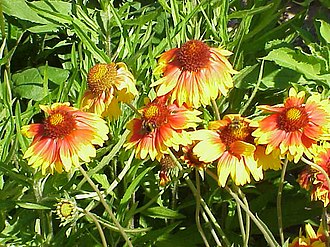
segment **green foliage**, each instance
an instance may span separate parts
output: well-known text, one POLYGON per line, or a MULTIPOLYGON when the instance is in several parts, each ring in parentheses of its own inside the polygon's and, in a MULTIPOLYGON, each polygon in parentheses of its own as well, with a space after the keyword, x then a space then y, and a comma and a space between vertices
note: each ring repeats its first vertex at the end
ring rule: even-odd
MULTIPOLYGON (((153 74, 159 55, 170 48, 177 47, 189 39, 203 39, 211 46, 222 46, 232 51, 231 61, 238 73, 234 78, 235 84, 228 97, 218 100, 220 114, 243 112, 247 116, 258 116, 257 104, 274 104, 282 102, 284 95, 292 85, 310 92, 320 90, 323 97, 330 97, 330 47, 330 21, 327 16, 327 1, 305 1, 299 4, 289 1, 227 1, 221 0, 185 1, 170 0, 148 1, 52 1, 1 0, 0 5, 0 26, 1 30, 0 57, 1 74, 0 105, 0 245, 17 246, 102 246, 98 230, 93 220, 84 214, 83 208, 94 214, 102 226, 109 246, 126 246, 114 223, 105 217, 105 212, 93 190, 78 172, 49 175, 43 176, 28 165, 22 156, 31 142, 21 134, 21 127, 29 123, 42 121, 39 105, 61 102, 69 102, 78 108, 86 85, 88 71, 95 63, 125 62, 136 79, 139 97, 132 103, 137 109, 144 104, 144 98, 156 93, 148 86, 157 78, 153 74), (81 211, 72 223, 62 226, 60 220, 56 219, 55 206, 59 198, 74 197, 81 211), (293 18, 285 19, 286 14, 293 18)), ((204 244, 195 221, 196 200, 183 175, 175 171, 170 184, 163 188, 159 186, 159 164, 150 160, 136 161, 132 152, 122 147, 129 133, 124 129, 127 122, 134 117, 134 112, 126 106, 122 106, 123 114, 119 120, 108 122, 111 137, 103 148, 98 148, 97 157, 85 167, 89 175, 104 193, 107 202, 131 239, 134 246, 200 246, 204 244)), ((202 227, 211 246, 216 246, 214 235, 223 233, 234 246, 242 246, 243 242, 238 219, 239 214, 235 200, 206 175, 201 184, 201 196, 214 217, 215 222, 202 222, 202 227)), ((287 174, 288 180, 283 195, 283 223, 285 239, 296 236, 306 220, 316 222, 322 211, 322 205, 310 201, 306 191, 302 191, 296 181, 297 174, 302 169, 302 165, 293 165, 287 174)), ((280 173, 267 171, 265 180, 242 187, 250 205, 250 210, 279 243, 276 208, 276 195, 280 173)), ((249 246, 266 246, 266 242, 258 227, 252 224, 249 246)), ((214 118, 211 107, 203 110, 204 125, 214 118)), ((224 239, 220 239, 224 246, 229 246, 224 239)), ((197 182, 190 173, 191 181, 197 182)))

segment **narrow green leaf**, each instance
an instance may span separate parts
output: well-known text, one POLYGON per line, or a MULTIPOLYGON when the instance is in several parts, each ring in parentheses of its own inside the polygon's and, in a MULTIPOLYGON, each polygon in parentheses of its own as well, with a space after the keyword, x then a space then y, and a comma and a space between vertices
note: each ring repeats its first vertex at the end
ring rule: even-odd
POLYGON ((128 202, 134 192, 137 188, 137 187, 145 176, 153 167, 147 167, 149 168, 145 168, 132 182, 127 189, 123 197, 120 202, 120 204, 124 204, 128 202))
POLYGON ((142 212, 141 213, 147 216, 152 218, 169 219, 181 219, 186 217, 176 211, 172 210, 168 208, 162 207, 151 207, 153 208, 149 208, 142 212))
POLYGON ((52 208, 39 204, 27 202, 16 202, 17 205, 23 208, 28 209, 46 210, 51 210, 52 208))
POLYGON ((250 15, 255 15, 263 12, 267 10, 272 8, 274 4, 272 3, 268 4, 268 5, 255 8, 247 10, 236 11, 228 15, 228 19, 241 18, 243 18, 250 15))

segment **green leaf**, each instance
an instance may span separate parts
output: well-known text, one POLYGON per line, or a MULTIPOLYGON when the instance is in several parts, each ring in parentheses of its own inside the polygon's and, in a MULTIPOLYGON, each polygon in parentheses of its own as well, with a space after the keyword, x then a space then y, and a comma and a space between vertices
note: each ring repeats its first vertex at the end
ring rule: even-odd
POLYGON ((16 202, 17 205, 23 208, 28 209, 46 210, 51 210, 52 208, 39 204, 27 202, 16 202))
POLYGON ((304 53, 301 51, 296 49, 294 50, 290 48, 286 47, 282 47, 277 49, 272 50, 264 59, 269 61, 273 61, 280 66, 294 70, 304 75, 307 79, 314 80, 318 80, 325 81, 326 77, 320 75, 321 71, 323 71, 323 60, 319 59, 314 56, 304 53))
POLYGON ((327 43, 330 43, 330 24, 322 20, 316 20, 319 21, 321 24, 320 29, 320 33, 323 38, 324 38, 327 43))
POLYGON ((100 183, 103 189, 108 189, 110 186, 110 184, 108 180, 106 175, 104 174, 95 174, 91 177, 94 179, 99 183, 100 183))
POLYGON ((19 19, 29 21, 35 23, 46 24, 50 23, 49 22, 42 18, 34 11, 27 5, 26 1, 22 0, 3 0, 1 1, 3 9, 3 12, 10 16, 15 17, 19 19))
POLYGON ((255 8, 247 10, 236 11, 228 15, 228 19, 241 18, 243 18, 250 15, 255 15, 263 12, 267 10, 272 8, 274 4, 272 3, 268 4, 268 5, 255 8))
MULTIPOLYGON (((58 85, 59 85, 67 80, 70 74, 68 70, 60 68, 55 67, 47 66, 47 75, 49 80, 58 85)), ((42 75, 44 75, 46 66, 40 66, 39 68, 38 66, 39 73, 42 75)))
POLYGON ((15 74, 12 77, 15 86, 14 91, 22 98, 32 99, 38 101, 42 99, 43 99, 44 95, 43 88, 43 79, 40 74, 37 68, 31 68, 15 74))
POLYGON ((121 198, 120 204, 124 204, 128 202, 134 192, 137 188, 141 181, 150 170, 154 168, 152 167, 147 167, 149 168, 145 168, 132 182, 127 189, 122 199, 121 198))
POLYGON ((181 219, 186 217, 176 211, 163 207, 151 207, 153 208, 149 208, 143 211, 142 210, 142 214, 152 218, 169 219, 181 219))

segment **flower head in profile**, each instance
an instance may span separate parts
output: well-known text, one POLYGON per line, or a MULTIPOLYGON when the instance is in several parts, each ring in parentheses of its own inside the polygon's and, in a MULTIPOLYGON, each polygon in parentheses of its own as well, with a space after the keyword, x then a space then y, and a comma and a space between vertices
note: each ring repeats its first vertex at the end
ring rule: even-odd
POLYGON ((197 143, 195 140, 192 144, 182 147, 182 149, 183 155, 180 157, 188 167, 194 167, 192 168, 202 169, 207 167, 208 163, 206 163, 200 160, 193 151, 193 149, 197 143))
POLYGON ((172 169, 176 166, 175 163, 171 157, 167 154, 166 154, 161 158, 160 162, 161 168, 159 174, 159 185, 163 187, 167 185, 171 180, 170 175, 172 169))
POLYGON ((145 159, 149 153, 151 160, 155 159, 160 160, 164 154, 168 152, 168 148, 172 147, 177 151, 180 145, 187 145, 191 143, 190 137, 184 129, 197 126, 197 122, 201 122, 197 116, 201 113, 198 111, 189 109, 183 106, 179 107, 175 104, 166 105, 167 98, 163 97, 160 97, 151 102, 140 110, 141 116, 132 120, 127 124, 127 128, 131 131, 127 139, 126 148, 134 148, 136 152, 136 158, 145 159))
POLYGON ((164 53, 160 56, 159 63, 154 74, 161 74, 164 76, 150 85, 153 86, 159 85, 157 91, 157 96, 161 96, 170 93, 170 98, 171 102, 177 101, 178 105, 181 106, 185 103, 189 107, 198 108, 201 104, 205 106, 210 104, 210 100, 214 100, 220 95, 227 95, 229 89, 233 87, 233 83, 232 74, 236 73, 229 62, 226 57, 232 54, 231 52, 218 48, 212 48, 203 42, 198 40, 190 40, 184 44, 179 48, 172 49, 164 53))
POLYGON ((135 86, 135 80, 133 76, 129 71, 127 67, 124 63, 118 62, 120 63, 101 64, 97 64, 90 69, 87 80, 88 88, 85 92, 82 99, 81 106, 85 111, 92 112, 102 116, 107 116, 111 118, 117 118, 121 113, 119 102, 130 102, 138 93, 135 86))
POLYGON ((265 105, 258 108, 271 113, 271 114, 258 122, 258 128, 253 134, 256 138, 256 143, 267 145, 266 150, 266 155, 276 149, 280 150, 281 155, 286 155, 291 160, 298 161, 304 153, 310 158, 310 149, 322 136, 325 132, 324 126, 329 120, 329 116, 325 109, 330 107, 328 101, 320 101, 320 95, 313 95, 309 97, 305 104, 305 93, 302 91, 298 93, 292 87, 289 91, 289 96, 285 101, 283 105, 269 106, 265 105))
POLYGON ((326 247, 326 239, 324 231, 321 223, 317 233, 309 223, 305 225, 305 228, 306 236, 302 235, 302 233, 300 230, 299 236, 294 239, 289 245, 289 247, 326 247))
POLYGON ((225 186, 229 175, 237 185, 243 185, 251 181, 250 177, 252 173, 253 178, 257 181, 263 178, 262 168, 258 163, 255 157, 256 146, 254 144, 254 140, 251 134, 254 129, 249 126, 250 122, 249 120, 236 114, 227 115, 221 120, 211 122, 208 130, 198 130, 191 133, 192 139, 199 141, 193 149, 193 151, 200 160, 207 163, 212 162, 217 160, 217 166, 218 182, 220 186, 225 186))
POLYGON ((35 168, 41 167, 43 175, 47 171, 51 173, 55 170, 60 173, 63 171, 69 172, 73 166, 79 166, 79 159, 89 163, 91 157, 95 157, 96 150, 93 144, 102 146, 104 141, 108 139, 107 135, 109 130, 104 120, 95 114, 91 113, 83 112, 76 108, 69 106, 69 103, 55 103, 50 106, 39 106, 47 115, 43 123, 37 123, 28 125, 22 127, 22 133, 33 140, 30 146, 26 151, 23 158, 28 159, 28 164, 35 168))
MULTIPOLYGON (((299 176, 298 181, 301 187, 309 191, 311 195, 311 200, 316 201, 322 201, 326 208, 329 204, 330 200, 330 196, 329 185, 326 178, 324 174, 317 170, 311 168, 307 168, 301 172, 299 176)), ((314 162, 319 166, 330 176, 330 147, 328 146, 325 150, 321 151, 318 155, 314 157, 314 162)))

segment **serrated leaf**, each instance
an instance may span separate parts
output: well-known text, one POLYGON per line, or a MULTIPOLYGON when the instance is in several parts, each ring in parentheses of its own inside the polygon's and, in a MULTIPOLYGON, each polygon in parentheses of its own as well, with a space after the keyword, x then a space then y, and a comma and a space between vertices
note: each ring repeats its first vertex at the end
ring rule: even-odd
POLYGON ((281 66, 287 68, 294 70, 304 75, 307 79, 316 80, 324 80, 324 78, 320 76, 321 68, 323 61, 311 55, 303 53, 299 50, 294 50, 290 48, 286 47, 282 47, 277 49, 272 50, 264 59, 270 61, 272 61, 281 66))
POLYGON ((142 214, 152 218, 171 219, 181 219, 186 217, 176 211, 163 207, 151 207, 153 208, 149 208, 143 211, 142 214))
POLYGON ((34 203, 26 202, 16 202, 17 205, 23 208, 28 209, 46 210, 51 210, 52 208, 42 205, 34 203))
POLYGON ((330 43, 330 24, 322 20, 316 20, 319 21, 321 24, 320 29, 320 33, 323 38, 324 38, 327 43, 330 43))

